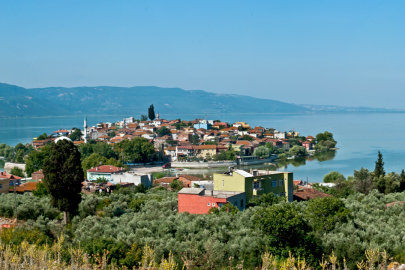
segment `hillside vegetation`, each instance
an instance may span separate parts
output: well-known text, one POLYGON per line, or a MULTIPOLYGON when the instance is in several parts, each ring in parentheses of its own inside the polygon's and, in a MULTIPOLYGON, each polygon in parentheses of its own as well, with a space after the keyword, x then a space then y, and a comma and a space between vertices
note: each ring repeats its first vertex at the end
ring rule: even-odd
POLYGON ((124 114, 134 115, 139 114, 146 114, 146 109, 152 102, 160 113, 182 114, 220 113, 291 113, 308 112, 309 110, 301 106, 273 100, 261 99, 246 96, 210 93, 200 90, 188 91, 178 88, 164 88, 148 86, 129 87, 131 88, 102 86, 96 87, 77 87, 69 88, 57 87, 26 89, 21 87, 0 83, 0 113, 1 117, 42 116, 81 115, 86 114, 90 115, 101 114, 109 115, 124 114))

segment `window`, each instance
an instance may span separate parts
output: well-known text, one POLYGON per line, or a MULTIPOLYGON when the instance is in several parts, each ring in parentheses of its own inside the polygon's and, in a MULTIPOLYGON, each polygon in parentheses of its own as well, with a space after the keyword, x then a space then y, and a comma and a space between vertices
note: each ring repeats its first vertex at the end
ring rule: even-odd
POLYGON ((255 189, 259 189, 260 187, 260 182, 254 182, 253 185, 254 190, 255 189))
POLYGON ((212 203, 212 206, 215 207, 215 203, 212 203))
POLYGON ((0 184, 0 190, 2 188, 2 184, 0 184))
POLYGON ((272 180, 272 187, 276 187, 277 185, 277 180, 272 180))
POLYGON ((244 202, 242 198, 241 203, 241 207, 245 206, 244 205, 244 202))
POLYGON ((212 204, 208 203, 207 202, 207 206, 210 206, 212 204))
POLYGON ((279 186, 283 186, 284 182, 283 180, 279 180, 279 186))

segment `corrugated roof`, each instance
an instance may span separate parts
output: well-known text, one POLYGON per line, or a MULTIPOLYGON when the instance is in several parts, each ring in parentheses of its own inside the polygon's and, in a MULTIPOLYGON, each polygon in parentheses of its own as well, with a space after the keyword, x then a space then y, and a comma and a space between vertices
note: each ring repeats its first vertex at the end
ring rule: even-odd
POLYGON ((253 177, 253 175, 243 170, 234 170, 234 172, 239 174, 243 176, 244 177, 253 177))

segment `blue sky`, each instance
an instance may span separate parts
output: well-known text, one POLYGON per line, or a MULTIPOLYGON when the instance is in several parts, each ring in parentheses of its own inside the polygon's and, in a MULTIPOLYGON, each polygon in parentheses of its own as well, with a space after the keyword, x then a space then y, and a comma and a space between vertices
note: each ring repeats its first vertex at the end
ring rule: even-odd
POLYGON ((101 1, 2 1, 0 3, 0 81, 29 88, 53 86, 96 86, 100 85, 123 86, 151 85, 165 87, 178 87, 189 90, 199 89, 217 93, 231 93, 278 100, 292 103, 405 108, 405 1, 101 1))

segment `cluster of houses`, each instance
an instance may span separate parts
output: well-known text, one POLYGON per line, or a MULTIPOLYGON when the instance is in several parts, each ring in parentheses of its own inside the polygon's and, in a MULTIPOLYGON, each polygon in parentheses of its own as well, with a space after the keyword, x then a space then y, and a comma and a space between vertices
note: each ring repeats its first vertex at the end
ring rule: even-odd
POLYGON ((182 182, 184 187, 178 193, 178 211, 194 214, 207 214, 212 207, 219 209, 229 202, 240 210, 244 210, 249 202, 253 198, 259 198, 265 194, 272 193, 278 196, 285 197, 287 201, 291 202, 294 200, 300 201, 307 200, 319 197, 326 197, 331 196, 311 188, 307 184, 300 180, 293 180, 293 173, 264 170, 252 170, 248 171, 236 169, 230 167, 229 171, 220 174, 218 173, 213 174, 213 180, 204 180, 198 177, 190 175, 180 175, 177 177, 165 177, 155 180, 154 183, 167 186, 176 179, 182 182))
MULTIPOLYGON (((232 124, 212 120, 196 119, 192 121, 169 120, 161 119, 157 113, 157 118, 150 121, 137 121, 132 117, 126 118, 122 121, 114 123, 100 123, 95 126, 87 127, 86 120, 82 134, 82 139, 73 143, 78 144, 86 143, 88 139, 93 139, 99 141, 103 141, 113 145, 124 140, 131 140, 138 137, 147 138, 155 147, 156 151, 165 156, 168 161, 188 160, 192 158, 206 159, 228 149, 232 149, 241 156, 251 156, 255 148, 266 143, 272 143, 275 150, 281 148, 288 152, 291 146, 289 140, 300 135, 298 131, 282 132, 272 128, 252 127, 248 124, 244 122, 236 122, 232 124), (158 130, 164 126, 170 131, 160 137, 158 130)), ((37 149, 45 145, 48 141, 52 141, 61 136, 69 136, 74 130, 61 129, 53 132, 53 134, 44 140, 33 140, 32 145, 37 149)), ((305 140, 299 142, 310 151, 312 149, 315 138, 309 135, 305 140)))

